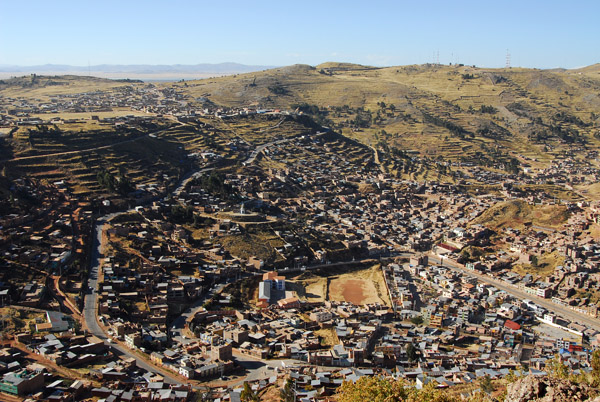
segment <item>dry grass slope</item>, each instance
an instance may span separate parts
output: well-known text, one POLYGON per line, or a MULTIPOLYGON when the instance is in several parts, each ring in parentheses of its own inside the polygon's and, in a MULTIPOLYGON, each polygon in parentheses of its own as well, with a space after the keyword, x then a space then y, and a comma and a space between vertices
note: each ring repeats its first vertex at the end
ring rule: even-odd
POLYGON ((305 103, 318 106, 327 119, 343 134, 367 144, 377 144, 382 141, 396 148, 415 151, 422 156, 453 159, 476 158, 479 152, 488 158, 494 152, 524 161, 526 156, 532 166, 544 166, 563 150, 569 149, 581 141, 588 147, 598 147, 599 141, 593 136, 599 124, 594 114, 600 104, 600 97, 594 94, 600 90, 600 80, 595 69, 577 71, 514 69, 483 69, 465 66, 420 65, 382 68, 336 63, 326 63, 315 67, 298 65, 234 76, 172 84, 193 99, 203 96, 217 105, 267 107, 289 109, 298 104, 305 103), (378 117, 367 127, 351 129, 351 123, 356 117, 357 107, 378 117), (552 132, 552 127, 577 133, 574 138, 561 138, 552 132), (458 135, 447 127, 459 127, 463 134, 458 135))
POLYGON ((480 224, 494 229, 498 229, 508 227, 519 229, 524 228, 526 224, 547 228, 556 229, 561 227, 568 219, 569 215, 564 205, 549 205, 539 206, 531 205, 522 200, 512 200, 498 203, 473 220, 470 224, 480 224))

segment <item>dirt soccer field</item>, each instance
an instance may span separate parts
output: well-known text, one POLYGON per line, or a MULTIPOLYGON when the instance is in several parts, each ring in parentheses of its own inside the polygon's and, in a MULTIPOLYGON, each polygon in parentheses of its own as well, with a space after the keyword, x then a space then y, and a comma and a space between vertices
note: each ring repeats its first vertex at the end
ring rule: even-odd
POLYGON ((345 301, 360 305, 377 303, 386 305, 390 305, 388 296, 380 266, 376 265, 371 268, 349 272, 334 276, 324 277, 302 275, 289 281, 286 285, 289 289, 297 291, 299 297, 308 301, 323 301, 327 300, 336 301, 345 301))

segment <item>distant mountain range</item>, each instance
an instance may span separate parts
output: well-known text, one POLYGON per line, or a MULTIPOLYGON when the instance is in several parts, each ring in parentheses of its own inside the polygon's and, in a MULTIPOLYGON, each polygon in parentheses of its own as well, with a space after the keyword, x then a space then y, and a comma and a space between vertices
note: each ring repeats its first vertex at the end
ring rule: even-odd
POLYGON ((246 65, 236 63, 228 62, 229 63, 185 65, 178 64, 172 65, 112 65, 106 64, 86 66, 78 66, 49 64, 33 66, 0 65, 0 75, 5 77, 9 75, 30 74, 61 74, 86 75, 101 76, 113 78, 145 78, 167 79, 198 78, 213 75, 227 75, 260 71, 272 68, 274 66, 268 66, 246 65))

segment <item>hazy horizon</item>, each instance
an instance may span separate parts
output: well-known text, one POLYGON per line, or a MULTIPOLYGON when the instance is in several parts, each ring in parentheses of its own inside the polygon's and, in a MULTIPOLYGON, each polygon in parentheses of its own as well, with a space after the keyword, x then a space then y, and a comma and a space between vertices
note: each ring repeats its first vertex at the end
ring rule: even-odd
POLYGON ((300 6, 288 2, 262 1, 254 3, 232 1, 225 3, 176 1, 167 5, 157 1, 140 1, 120 2, 108 0, 101 3, 66 0, 59 3, 38 1, 5 3, 0 21, 0 64, 26 66, 61 64, 80 66, 108 64, 135 65, 164 65, 232 62, 248 65, 284 66, 294 64, 316 65, 328 61, 335 61, 377 66, 390 66, 431 63, 475 65, 486 68, 504 67, 510 54, 510 66, 532 68, 576 68, 597 63, 600 59, 595 40, 600 34, 600 28, 595 20, 600 10, 600 3, 580 0, 568 3, 556 1, 528 2, 508 1, 497 5, 472 1, 449 2, 438 0, 421 3, 377 1, 367 4, 358 1, 336 2, 320 2, 308 0, 300 6))
MULTIPOLYGON (((48 64, 36 66, 28 66, 0 65, 0 79, 6 79, 34 74, 45 76, 59 76, 63 75, 86 76, 115 80, 128 79, 152 82, 169 82, 182 80, 197 80, 255 72, 278 68, 286 66, 263 66, 257 65, 253 66, 230 62, 222 63, 204 63, 193 65, 174 64, 170 65, 138 65, 106 64, 95 66, 81 66, 48 64)), ((401 67, 399 66, 380 66, 381 68, 390 67, 401 67)), ((587 66, 578 66, 573 69, 579 68, 587 66)))

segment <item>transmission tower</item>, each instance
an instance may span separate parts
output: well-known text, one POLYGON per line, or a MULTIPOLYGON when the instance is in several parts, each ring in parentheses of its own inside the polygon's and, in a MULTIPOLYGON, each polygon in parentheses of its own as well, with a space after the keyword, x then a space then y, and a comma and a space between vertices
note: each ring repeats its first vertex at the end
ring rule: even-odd
POLYGON ((508 49, 507 48, 506 55, 506 69, 511 68, 511 57, 508 49))

